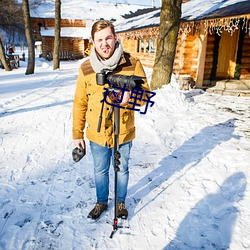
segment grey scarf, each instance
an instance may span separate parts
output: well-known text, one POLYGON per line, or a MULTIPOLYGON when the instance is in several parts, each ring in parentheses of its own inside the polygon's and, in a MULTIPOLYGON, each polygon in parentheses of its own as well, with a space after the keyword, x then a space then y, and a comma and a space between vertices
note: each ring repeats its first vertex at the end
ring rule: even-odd
POLYGON ((90 55, 90 63, 93 69, 96 73, 100 73, 103 69, 106 69, 112 71, 116 68, 118 64, 123 52, 123 48, 120 42, 117 41, 115 45, 115 49, 113 54, 110 58, 106 60, 102 60, 95 50, 94 46, 93 45, 92 51, 90 55))

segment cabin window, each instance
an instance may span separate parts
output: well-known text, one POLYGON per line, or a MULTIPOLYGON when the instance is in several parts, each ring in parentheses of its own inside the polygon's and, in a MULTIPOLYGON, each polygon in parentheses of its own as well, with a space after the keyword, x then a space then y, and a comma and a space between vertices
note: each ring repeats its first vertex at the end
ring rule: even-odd
POLYGON ((144 39, 138 39, 137 42, 137 52, 139 53, 143 53, 144 51, 144 39))
POLYGON ((139 50, 141 50, 141 46, 140 45, 141 39, 138 39, 137 42, 137 53, 138 53, 142 52, 139 50))
POLYGON ((137 52, 140 53, 155 53, 155 38, 141 38, 143 39, 138 39, 137 42, 137 52))
POLYGON ((155 38, 151 38, 150 41, 150 53, 155 53, 155 38))

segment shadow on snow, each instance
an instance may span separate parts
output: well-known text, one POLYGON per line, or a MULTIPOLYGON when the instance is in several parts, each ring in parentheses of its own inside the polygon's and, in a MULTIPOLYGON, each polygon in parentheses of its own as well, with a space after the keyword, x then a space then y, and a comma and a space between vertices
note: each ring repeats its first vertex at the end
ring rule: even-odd
POLYGON ((176 236, 163 250, 193 249, 229 249, 233 229, 239 210, 234 204, 243 199, 247 184, 246 177, 241 171, 232 175, 226 179, 216 194, 208 194, 204 199, 197 203, 195 207, 191 209, 184 219, 181 223, 177 231, 176 236))
MULTIPOLYGON (((227 246, 230 241, 231 228, 236 218, 237 209, 232 204, 236 199, 241 197, 236 195, 240 192, 244 192, 246 183, 245 177, 241 172, 234 175, 223 184, 219 193, 214 195, 210 195, 198 204, 183 221, 178 229, 177 238, 170 243, 166 250, 175 249, 179 242, 183 242, 182 249, 186 249, 189 243, 190 247, 200 243, 199 248, 206 240, 211 246, 215 245, 215 248, 219 246, 227 246), (221 233, 224 239, 219 239, 221 233), (222 202, 216 205, 217 200, 222 202), (205 225, 210 230, 206 231, 205 225), (194 223, 199 223, 199 226, 194 223), (229 200, 225 199, 226 196, 229 200), (201 227, 201 233, 199 230, 201 227)), ((239 139, 239 136, 234 135, 235 125, 235 119, 229 119, 227 121, 211 126, 205 128, 185 142, 170 155, 162 159, 158 167, 145 176, 134 185, 130 187, 128 191, 130 199, 136 203, 153 192, 157 193, 139 209, 135 213, 136 205, 132 206, 133 211, 130 210, 130 216, 132 217, 138 213, 159 196, 170 186, 181 177, 181 176, 165 185, 164 188, 158 188, 177 172, 185 168, 187 169, 182 173, 182 177, 190 169, 197 166, 207 155, 219 145, 233 138, 239 139)))
POLYGON ((49 104, 40 105, 35 107, 26 108, 22 108, 17 110, 11 111, 6 111, 2 113, 0 113, 0 117, 6 117, 6 116, 18 114, 31 111, 39 110, 41 109, 53 107, 63 105, 70 103, 74 102, 72 101, 74 100, 67 100, 65 101, 57 102, 49 104))

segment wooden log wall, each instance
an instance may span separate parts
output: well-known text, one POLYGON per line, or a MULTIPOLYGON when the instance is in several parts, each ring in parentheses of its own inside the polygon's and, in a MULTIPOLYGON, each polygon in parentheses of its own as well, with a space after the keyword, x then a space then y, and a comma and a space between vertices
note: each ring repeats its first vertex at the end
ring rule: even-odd
POLYGON ((136 53, 137 41, 138 40, 130 39, 128 40, 122 39, 119 41, 122 43, 124 51, 128 52, 132 54, 135 54, 136 53))
POLYGON ((199 48, 197 38, 198 40, 197 36, 193 35, 188 35, 185 42, 184 59, 184 63, 183 68, 180 73, 181 74, 186 74, 190 75, 191 78, 194 79, 196 78, 197 66, 197 60, 199 52, 199 48))
POLYGON ((42 57, 45 58, 46 58, 46 57, 48 53, 48 52, 52 52, 53 51, 53 47, 54 39, 53 37, 42 37, 42 57))
POLYGON ((153 68, 154 64, 155 56, 155 54, 146 53, 144 54, 136 53, 134 56, 139 59, 144 66, 149 68, 153 68))
POLYGON ((144 51, 145 52, 139 51, 138 50, 138 40, 132 39, 125 39, 121 38, 120 40, 123 46, 124 51, 128 52, 133 56, 136 58, 138 58, 145 67, 153 68, 155 57, 155 53, 151 53, 144 51))
MULTIPOLYGON (((34 29, 39 29, 39 27, 47 28, 50 27, 54 27, 55 23, 55 22, 54 18, 31 18, 32 25, 34 29)), ((61 22, 61 27, 86 27, 86 21, 84 20, 76 20, 66 19, 62 19, 61 22)))
MULTIPOLYGON (((179 34, 177 42, 176 53, 173 68, 173 73, 179 75, 190 75, 191 78, 195 79, 197 71, 197 59, 199 50, 198 45, 197 36, 193 35, 184 36, 183 34, 179 34)), ((132 39, 126 39, 126 37, 120 36, 119 38, 123 46, 124 50, 130 53, 135 57, 139 59, 145 67, 152 68, 154 65, 155 53, 151 53, 144 51, 138 50, 139 43, 145 43, 147 38, 146 36, 142 38, 132 39)), ((155 48, 157 44, 157 39, 155 37, 155 48)), ((152 37, 148 38, 152 40, 152 37)), ((155 50, 156 52, 156 47, 155 50)))
POLYGON ((82 39, 74 38, 73 41, 73 50, 72 50, 75 56, 76 55, 80 56, 80 55, 84 56, 84 53, 85 51, 88 47, 89 41, 87 39, 83 40, 82 39))
POLYGON ((73 52, 73 40, 70 38, 61 38, 60 51, 68 51, 73 52))
MULTIPOLYGON (((61 38, 60 52, 61 51, 68 51, 72 53, 77 57, 75 58, 81 58, 84 56, 84 52, 85 50, 88 46, 88 40, 84 40, 75 38, 61 38)), ((42 57, 45 59, 48 53, 49 52, 53 52, 54 41, 54 37, 42 37, 42 57)))
POLYGON ((177 76, 184 75, 189 75, 192 79, 196 79, 197 69, 197 60, 199 51, 198 40, 197 42, 198 37, 194 35, 186 35, 188 36, 179 35, 178 37, 176 51, 173 69, 173 73, 177 75, 177 76))
POLYGON ((184 60, 182 51, 184 50, 185 40, 185 36, 181 35, 179 35, 177 41, 175 57, 174 62, 173 69, 173 73, 177 75, 178 75, 180 70, 183 68, 183 64, 184 60))
POLYGON ((250 36, 245 34, 242 49, 242 55, 240 69, 240 79, 250 79, 250 36))

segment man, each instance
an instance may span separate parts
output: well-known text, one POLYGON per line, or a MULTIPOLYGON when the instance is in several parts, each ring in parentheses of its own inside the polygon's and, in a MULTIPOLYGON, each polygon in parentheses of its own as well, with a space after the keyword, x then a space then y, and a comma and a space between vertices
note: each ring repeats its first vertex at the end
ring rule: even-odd
MULTIPOLYGON (((96 73, 100 73, 103 69, 111 71, 112 74, 131 75, 135 75, 143 77, 144 82, 142 86, 143 90, 149 90, 144 71, 140 62, 124 52, 121 44, 117 39, 113 25, 110 21, 101 20, 93 24, 91 35, 93 43, 93 49, 91 53, 90 58, 83 63, 80 68, 76 88, 73 106, 73 139, 76 147, 85 147, 84 135, 83 131, 87 122, 86 136, 90 142, 90 146, 93 158, 97 202, 95 206, 89 213, 88 218, 97 219, 108 207, 109 183, 109 170, 111 161, 113 161, 114 144, 113 127, 113 121, 114 115, 112 111, 112 105, 107 104, 112 102, 107 95, 107 100, 104 104, 101 127, 99 132, 97 132, 98 123, 102 104, 104 97, 105 89, 108 85, 101 86, 96 83, 96 73)), ((128 179, 129 175, 128 164, 132 142, 135 137, 134 114, 134 110, 125 108, 131 106, 129 103, 130 91, 124 91, 122 100, 118 100, 123 108, 120 108, 120 123, 119 146, 119 151, 121 155, 118 175, 117 212, 117 218, 127 218, 128 214, 125 204, 125 200, 127 193, 128 179)), ((138 104, 143 105, 146 103, 142 101, 138 104)))

